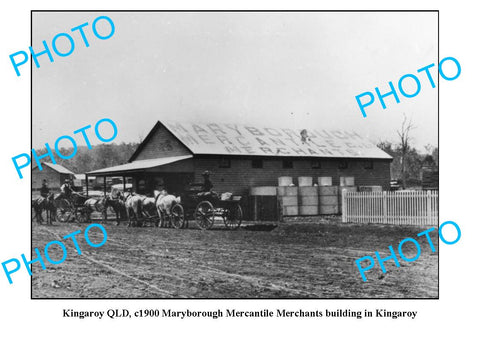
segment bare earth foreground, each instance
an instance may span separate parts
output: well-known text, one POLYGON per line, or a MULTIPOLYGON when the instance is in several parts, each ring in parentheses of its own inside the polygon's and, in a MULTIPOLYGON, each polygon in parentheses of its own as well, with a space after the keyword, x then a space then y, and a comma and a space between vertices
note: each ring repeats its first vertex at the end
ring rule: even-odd
MULTIPOLYGON (((432 231, 431 236, 437 252, 432 254, 426 238, 415 235, 425 229, 411 227, 368 225, 343 225, 339 223, 284 223, 270 231, 258 231, 246 230, 229 231, 221 229, 204 231, 192 229, 179 230, 148 227, 142 228, 128 228, 124 225, 104 224, 108 234, 107 243, 99 248, 92 248, 86 243, 83 233, 88 224, 62 224, 56 221, 54 226, 32 224, 32 244, 42 252, 46 244, 80 229, 82 233, 76 237, 83 254, 78 255, 71 239, 62 241, 67 246, 68 256, 64 263, 57 265, 47 264, 47 270, 42 270, 38 262, 33 264, 32 298, 438 298, 438 234, 432 231), (400 259, 401 268, 396 267, 393 260, 386 261, 387 273, 383 274, 376 263, 375 269, 365 272, 369 281, 363 282, 354 260, 378 251, 384 257, 389 255, 388 246, 392 245, 396 251, 400 241, 407 237, 416 238, 421 243, 422 253, 416 262, 407 263, 400 259)), ((58 261, 62 256, 60 248, 54 244, 49 250, 50 257, 58 261)), ((414 258, 416 250, 413 244, 407 242, 403 249, 406 256, 414 258)), ((100 230, 93 228, 90 235, 93 242, 100 242, 102 238, 100 230)))

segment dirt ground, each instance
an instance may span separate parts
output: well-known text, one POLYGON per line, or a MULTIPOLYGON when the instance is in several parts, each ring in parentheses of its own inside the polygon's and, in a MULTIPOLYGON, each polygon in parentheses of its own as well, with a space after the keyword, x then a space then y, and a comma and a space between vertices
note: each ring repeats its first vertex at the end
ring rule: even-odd
MULTIPOLYGON (((124 224, 116 227, 113 222, 104 224, 109 238, 103 246, 95 249, 87 244, 83 232, 88 224, 54 222, 54 226, 33 224, 32 229, 33 247, 38 247, 42 254, 46 244, 78 230, 83 230, 76 238, 83 254, 78 255, 71 240, 64 240, 68 255, 64 263, 56 265, 46 263, 47 269, 43 271, 39 263, 33 264, 32 289, 32 298, 438 298, 438 237, 436 232, 431 234, 437 252, 432 254, 426 238, 415 235, 425 229, 410 227, 371 225, 347 225, 335 222, 325 223, 288 221, 271 230, 259 227, 232 231, 221 229, 204 231, 193 229, 173 229, 146 227, 129 228, 124 224), (386 261, 387 273, 382 273, 378 265, 366 273, 367 282, 363 282, 355 263, 356 259, 368 255, 374 256, 376 250, 386 258, 389 244, 397 249, 399 242, 407 237, 416 238, 421 245, 422 253, 418 260, 408 263, 399 258, 401 267, 396 267, 392 260, 386 261)), ((60 248, 54 244, 48 252, 52 259, 58 260, 63 256, 60 248)), ((102 236, 98 229, 92 229, 89 235, 93 243, 101 242, 102 236)), ((403 249, 406 256, 414 257, 416 250, 412 244, 406 244, 403 249)))

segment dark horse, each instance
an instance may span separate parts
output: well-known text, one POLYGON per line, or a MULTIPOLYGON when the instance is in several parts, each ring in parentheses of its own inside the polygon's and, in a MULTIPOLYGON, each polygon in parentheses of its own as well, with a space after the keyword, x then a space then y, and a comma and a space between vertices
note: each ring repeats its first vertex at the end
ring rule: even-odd
POLYGON ((122 215, 122 210, 124 209, 124 205, 122 200, 110 194, 104 197, 100 198, 89 198, 83 203, 86 208, 89 219, 92 212, 96 211, 102 213, 103 221, 107 221, 107 210, 110 206, 114 211, 116 215, 116 221, 118 226, 120 223, 120 219, 122 215))
POLYGON ((34 210, 34 215, 32 216, 32 220, 35 219, 38 223, 42 223, 43 219, 42 214, 45 209, 46 213, 47 224, 52 224, 53 221, 55 221, 56 208, 54 202, 54 194, 50 193, 46 198, 40 196, 32 199, 32 206, 34 210))

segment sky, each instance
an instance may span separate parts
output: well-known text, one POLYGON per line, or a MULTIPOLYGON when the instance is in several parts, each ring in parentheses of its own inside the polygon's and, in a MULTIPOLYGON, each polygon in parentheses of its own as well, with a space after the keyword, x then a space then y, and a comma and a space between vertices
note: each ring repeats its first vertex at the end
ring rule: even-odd
MULTIPOLYGON (((384 140, 398 142, 396 131, 400 128, 405 115, 415 127, 411 132, 413 146, 424 152, 427 144, 438 145, 438 86, 433 89, 417 70, 435 62, 432 74, 437 85, 438 32, 437 12, 138 12, 35 12, 33 16, 32 49, 41 51, 43 39, 51 46, 53 36, 69 31, 76 44, 73 53, 66 57, 53 56, 55 60, 52 64, 46 55, 39 56, 40 68, 32 67, 32 112, 33 148, 40 148, 47 142, 52 146, 61 135, 73 135, 73 131, 104 118, 113 119, 119 128, 115 142, 138 142, 146 136, 157 120, 177 120, 181 122, 220 122, 301 129, 316 128, 353 130, 373 142, 384 140), (382 93, 389 92, 388 82, 392 81, 397 89, 398 80, 407 73, 418 75, 422 88, 415 98, 405 98, 399 92, 400 104, 391 96, 384 98, 388 108, 382 109, 377 97, 373 105, 366 108, 367 118, 363 117, 354 96, 379 88, 382 93), (92 22, 101 14, 113 19, 116 31, 107 41, 96 38, 92 31, 92 22), (89 22, 84 30, 90 46, 86 47, 78 32, 70 32, 71 28, 89 22)), ((106 21, 99 21, 97 28, 101 35, 110 33, 106 21)), ((65 39, 59 39, 57 46, 62 52, 69 49, 65 39)), ((405 82, 405 91, 414 92, 413 83, 405 82)), ((79 145, 85 145, 79 135, 76 139, 79 145)), ((93 145, 101 142, 92 138, 93 145)))

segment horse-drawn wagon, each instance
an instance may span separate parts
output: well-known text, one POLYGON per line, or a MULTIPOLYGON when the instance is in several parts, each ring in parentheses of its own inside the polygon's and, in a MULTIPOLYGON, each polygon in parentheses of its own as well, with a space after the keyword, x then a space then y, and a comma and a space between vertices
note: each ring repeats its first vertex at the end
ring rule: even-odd
POLYGON ((235 196, 230 193, 224 193, 220 195, 212 191, 206 192, 202 192, 194 186, 193 186, 181 196, 181 204, 185 213, 185 222, 191 219, 195 221, 197 227, 203 230, 212 228, 217 220, 221 220, 226 227, 232 230, 237 229, 241 224, 243 216, 243 212, 240 203, 242 196, 235 196))
POLYGON ((70 197, 66 197, 61 194, 54 198, 54 204, 56 208, 56 217, 59 222, 67 222, 75 220, 80 223, 88 222, 89 216, 87 209, 84 204, 88 197, 77 193, 72 193, 70 197))
POLYGON ((91 214, 94 212, 100 213, 103 221, 106 221, 108 215, 116 215, 117 226, 119 224, 121 215, 121 203, 119 197, 114 197, 110 194, 103 197, 89 197, 79 193, 74 192, 68 197, 61 194, 54 198, 54 202, 57 220, 61 222, 70 222, 75 221, 80 223, 91 222, 91 214))

